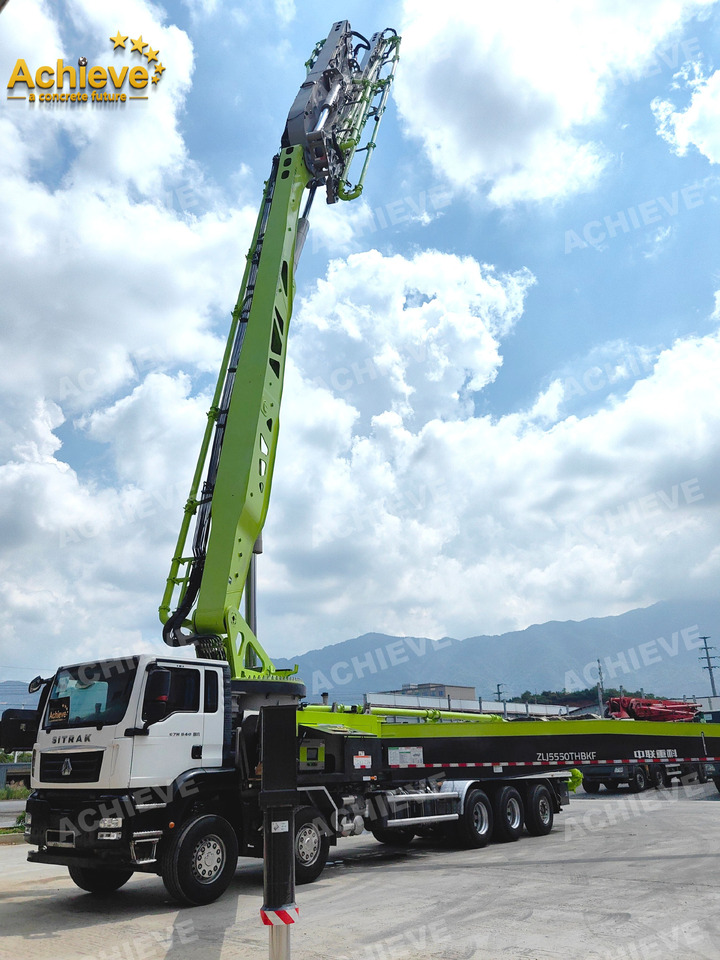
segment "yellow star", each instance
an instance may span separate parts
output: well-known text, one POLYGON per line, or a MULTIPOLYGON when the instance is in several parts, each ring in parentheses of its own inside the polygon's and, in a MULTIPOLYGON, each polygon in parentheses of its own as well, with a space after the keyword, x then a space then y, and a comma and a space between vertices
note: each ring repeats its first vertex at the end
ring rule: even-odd
POLYGON ((114 43, 114 49, 121 47, 125 50, 125 42, 128 38, 128 35, 122 36, 118 30, 117 36, 108 38, 114 43))
POLYGON ((152 80, 153 84, 157 84, 160 78, 160 76, 159 74, 155 74, 154 76, 153 74, 152 80))
POLYGON ((159 50, 154 50, 149 46, 148 52, 144 54, 148 60, 148 64, 152 63, 153 61, 157 61, 157 55, 159 52, 159 50))
POLYGON ((131 52, 138 52, 142 54, 144 47, 148 46, 148 44, 142 41, 142 34, 135 40, 131 40, 132 45, 131 52))
POLYGON ((155 70, 158 75, 162 75, 162 74, 166 69, 161 62, 156 64, 155 69, 155 70))

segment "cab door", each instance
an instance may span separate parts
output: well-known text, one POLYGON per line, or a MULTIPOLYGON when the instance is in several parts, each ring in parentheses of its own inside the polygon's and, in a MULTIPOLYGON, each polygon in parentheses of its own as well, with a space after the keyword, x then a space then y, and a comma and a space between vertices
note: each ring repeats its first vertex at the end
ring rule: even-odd
POLYGON ((171 665, 160 663, 156 668, 169 674, 169 682, 159 686, 153 678, 152 668, 147 673, 139 707, 133 746, 130 786, 135 787, 168 785, 185 771, 203 765, 204 713, 202 709, 203 671, 199 666, 175 663, 171 665), (163 718, 157 720, 159 706, 163 718), (139 732, 148 724, 146 733, 139 732), (163 692, 157 695, 161 686, 163 692))

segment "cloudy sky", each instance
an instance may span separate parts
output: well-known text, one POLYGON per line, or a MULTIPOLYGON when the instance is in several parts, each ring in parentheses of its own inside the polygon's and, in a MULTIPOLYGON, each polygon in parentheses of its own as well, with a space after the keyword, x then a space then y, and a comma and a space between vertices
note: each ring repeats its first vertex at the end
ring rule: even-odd
POLYGON ((371 631, 433 637, 495 633, 539 622, 615 614, 660 600, 714 597, 720 572, 720 381, 718 221, 720 158, 720 4, 715 0, 581 0, 476 4, 442 19, 426 0, 335 5, 284 0, 261 4, 192 0, 152 4, 144 0, 11 0, 0 14, 0 70, 7 83, 20 57, 34 70, 54 62, 129 65, 141 56, 113 48, 110 36, 144 37, 165 69, 146 100, 121 105, 0 103, 0 404, 0 679, 24 679, 71 659, 163 649, 157 612, 265 177, 313 45, 343 16, 365 35, 391 25, 403 33, 402 58, 362 200, 328 207, 317 202, 299 271, 274 487, 259 574, 259 637, 272 655, 287 656, 371 631))

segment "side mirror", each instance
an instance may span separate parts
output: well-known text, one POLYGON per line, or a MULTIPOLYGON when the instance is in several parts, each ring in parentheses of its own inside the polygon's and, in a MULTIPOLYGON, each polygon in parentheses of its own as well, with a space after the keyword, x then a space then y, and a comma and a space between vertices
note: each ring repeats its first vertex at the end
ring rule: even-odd
POLYGON ((143 709, 143 717, 147 727, 162 720, 168 715, 171 678, 171 672, 164 668, 157 668, 149 674, 146 686, 143 709))
POLYGON ((48 681, 40 676, 36 676, 28 685, 28 692, 33 694, 40 690, 44 684, 48 682, 48 681))

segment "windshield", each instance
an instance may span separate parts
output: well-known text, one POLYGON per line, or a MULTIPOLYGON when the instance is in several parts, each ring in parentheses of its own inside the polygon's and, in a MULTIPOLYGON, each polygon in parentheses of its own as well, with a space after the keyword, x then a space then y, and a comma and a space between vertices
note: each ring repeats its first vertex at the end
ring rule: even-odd
POLYGON ((98 726, 120 722, 125 715, 137 669, 137 657, 124 660, 110 660, 59 669, 53 681, 48 701, 45 728, 88 726, 98 726))

